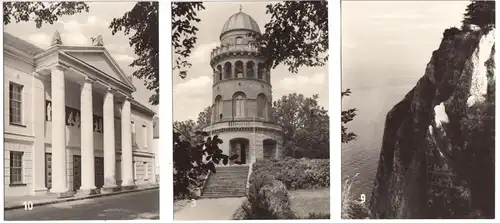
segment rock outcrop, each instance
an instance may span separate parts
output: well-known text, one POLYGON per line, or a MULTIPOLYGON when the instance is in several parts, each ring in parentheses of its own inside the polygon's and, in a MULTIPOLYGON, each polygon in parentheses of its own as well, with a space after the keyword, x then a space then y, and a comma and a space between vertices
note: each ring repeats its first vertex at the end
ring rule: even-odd
POLYGON ((495 191, 494 182, 495 132, 494 128, 495 98, 494 47, 495 43, 494 28, 489 27, 477 30, 470 29, 466 31, 453 28, 446 30, 438 50, 434 51, 423 75, 412 90, 387 114, 377 173, 369 206, 374 218, 494 218, 494 207, 495 191))

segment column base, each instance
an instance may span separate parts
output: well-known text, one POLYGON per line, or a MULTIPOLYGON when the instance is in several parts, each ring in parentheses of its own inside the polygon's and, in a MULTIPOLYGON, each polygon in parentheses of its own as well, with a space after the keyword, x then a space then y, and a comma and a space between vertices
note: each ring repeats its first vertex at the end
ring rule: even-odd
POLYGON ((127 190, 133 190, 137 188, 137 185, 129 185, 125 186, 122 186, 122 190, 126 191, 127 190))
POLYGON ((104 186, 100 189, 101 193, 105 194, 106 193, 111 193, 121 191, 121 187, 120 187, 116 185, 111 185, 109 186, 104 186))
POLYGON ((98 194, 99 192, 99 190, 97 189, 79 189, 76 193, 76 195, 91 195, 98 194))
POLYGON ((64 192, 47 192, 47 194, 53 195, 57 198, 60 199, 72 197, 74 196, 75 192, 71 191, 68 191, 64 192))

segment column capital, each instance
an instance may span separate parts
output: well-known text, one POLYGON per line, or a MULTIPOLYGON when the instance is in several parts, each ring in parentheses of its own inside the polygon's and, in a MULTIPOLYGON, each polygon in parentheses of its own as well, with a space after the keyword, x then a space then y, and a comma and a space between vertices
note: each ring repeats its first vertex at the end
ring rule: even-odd
POLYGON ((86 76, 84 79, 85 83, 88 83, 93 84, 97 82, 97 80, 93 78, 86 76))
POLYGON ((51 70, 56 69, 58 69, 62 71, 66 71, 66 70, 70 69, 70 67, 61 63, 57 63, 55 64, 54 64, 52 68, 51 69, 51 70))
POLYGON ((125 101, 131 102, 133 99, 133 97, 129 96, 125 96, 124 102, 125 101))
POLYGON ((116 89, 115 89, 110 86, 107 87, 107 92, 113 94, 115 94, 117 92, 116 89))

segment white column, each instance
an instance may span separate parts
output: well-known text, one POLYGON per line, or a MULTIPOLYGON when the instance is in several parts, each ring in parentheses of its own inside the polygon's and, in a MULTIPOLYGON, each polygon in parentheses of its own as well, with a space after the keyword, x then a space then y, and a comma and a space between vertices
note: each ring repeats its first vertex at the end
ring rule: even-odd
POLYGON ((122 106, 121 117, 122 142, 122 163, 121 161, 122 169, 122 186, 134 186, 133 163, 132 147, 131 134, 131 108, 130 101, 131 99, 127 97, 124 101, 122 106))
POLYGON ((81 89, 81 103, 80 107, 81 111, 81 174, 81 190, 85 192, 92 192, 95 188, 95 178, 94 171, 95 173, 94 158, 94 151, 93 128, 93 108, 92 89, 92 85, 93 81, 87 77, 81 89))
POLYGON ((44 108, 40 111, 39 109, 30 111, 32 113, 33 117, 34 124, 33 129, 35 138, 33 145, 32 162, 33 170, 32 181, 33 185, 32 186, 33 194, 40 192, 46 192, 47 190, 45 183, 45 138, 46 111, 45 86, 44 79, 37 73, 33 71, 33 87, 32 85, 33 92, 32 103, 35 108, 44 108))
POLYGON ((52 180, 52 185, 51 192, 58 193, 63 193, 68 192, 66 158, 66 126, 65 117, 66 119, 65 110, 65 80, 63 68, 59 66, 55 66, 51 71, 51 86, 52 108, 52 180))
POLYGON ((115 135, 114 114, 114 90, 109 88, 104 98, 103 115, 103 130, 104 152, 104 188, 111 188, 116 187, 116 177, 115 173, 116 163, 115 135))

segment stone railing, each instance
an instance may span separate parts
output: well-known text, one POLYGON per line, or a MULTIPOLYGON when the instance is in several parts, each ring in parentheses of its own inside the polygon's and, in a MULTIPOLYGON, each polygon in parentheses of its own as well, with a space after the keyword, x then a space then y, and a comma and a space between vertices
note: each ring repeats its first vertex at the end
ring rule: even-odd
POLYGON ((255 46, 251 44, 236 44, 234 45, 219 46, 217 47, 211 52, 211 60, 218 56, 219 56, 226 53, 236 53, 243 52, 258 53, 259 51, 258 47, 255 46))
POLYGON ((244 120, 240 120, 236 121, 229 121, 216 123, 205 128, 204 131, 208 131, 207 132, 225 128, 250 127, 264 128, 273 129, 279 131, 283 131, 283 129, 280 125, 273 123, 260 121, 258 120, 254 121, 244 120))

